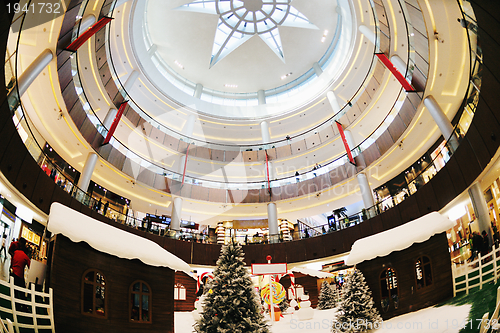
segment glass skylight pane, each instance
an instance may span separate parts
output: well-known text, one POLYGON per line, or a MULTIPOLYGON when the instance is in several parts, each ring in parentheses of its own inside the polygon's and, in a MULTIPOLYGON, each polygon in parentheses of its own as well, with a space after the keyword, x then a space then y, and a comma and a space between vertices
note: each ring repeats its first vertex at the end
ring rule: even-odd
POLYGON ((261 20, 267 17, 266 16, 264 13, 265 12, 260 11, 256 11, 258 12, 255 12, 255 16, 257 21, 261 20))
POLYGON ((270 15, 273 10, 274 6, 271 4, 267 5, 263 5, 262 7, 262 9, 266 14, 270 15))

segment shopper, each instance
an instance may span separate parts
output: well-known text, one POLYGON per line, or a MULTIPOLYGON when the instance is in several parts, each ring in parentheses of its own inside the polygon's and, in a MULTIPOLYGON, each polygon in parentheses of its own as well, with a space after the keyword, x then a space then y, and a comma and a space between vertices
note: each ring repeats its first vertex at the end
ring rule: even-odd
POLYGON ((484 229, 482 232, 482 242, 481 255, 484 256, 489 252, 489 239, 486 231, 484 229))
POLYGON ((21 238, 18 243, 18 247, 16 250, 12 259, 12 275, 14 279, 14 284, 21 287, 26 287, 24 276, 24 272, 26 265, 29 269, 30 265, 30 260, 26 252, 27 252, 26 239, 21 238))
POLYGON ((0 257, 1 255, 2 250, 4 254, 4 261, 7 257, 6 248, 6 239, 7 235, 4 233, 2 237, 2 244, 0 250, 0 257))

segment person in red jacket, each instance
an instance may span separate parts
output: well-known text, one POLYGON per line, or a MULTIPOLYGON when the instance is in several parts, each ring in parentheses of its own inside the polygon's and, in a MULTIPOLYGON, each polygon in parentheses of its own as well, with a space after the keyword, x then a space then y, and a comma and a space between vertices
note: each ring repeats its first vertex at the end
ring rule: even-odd
POLYGON ((21 287, 26 288, 26 285, 24 277, 24 272, 26 265, 29 269, 30 265, 30 259, 27 255, 26 240, 22 237, 18 242, 18 248, 16 249, 12 258, 12 275, 14 279, 14 284, 21 287))

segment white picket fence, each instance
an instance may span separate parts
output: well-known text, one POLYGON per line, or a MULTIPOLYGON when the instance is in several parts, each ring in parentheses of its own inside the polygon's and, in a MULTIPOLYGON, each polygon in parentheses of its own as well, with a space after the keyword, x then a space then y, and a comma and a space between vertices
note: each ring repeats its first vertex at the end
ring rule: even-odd
POLYGON ((480 253, 477 258, 471 262, 467 262, 459 266, 453 262, 452 268, 453 278, 453 292, 455 297, 458 293, 465 292, 467 295, 471 289, 479 287, 480 290, 486 284, 492 281, 496 282, 500 276, 499 267, 500 269, 500 247, 493 247, 492 251, 483 257, 480 253))
POLYGON ((0 315, 2 322, 0 325, 0 332, 16 333, 20 333, 20 329, 24 332, 47 333, 55 333, 53 311, 53 300, 52 289, 50 288, 48 293, 36 291, 34 284, 31 284, 31 289, 22 288, 14 285, 12 277, 9 283, 0 279, 0 315), (17 293, 21 298, 16 297, 16 290, 20 293, 17 293), (21 308, 27 311, 20 311, 21 308))

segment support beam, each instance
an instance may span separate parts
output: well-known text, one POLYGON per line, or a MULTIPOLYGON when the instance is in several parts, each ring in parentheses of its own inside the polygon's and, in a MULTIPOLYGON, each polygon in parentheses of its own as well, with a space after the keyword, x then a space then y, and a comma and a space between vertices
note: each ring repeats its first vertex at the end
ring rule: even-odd
POLYGON ((265 105, 266 103, 265 91, 264 90, 260 90, 257 92, 258 98, 258 104, 261 105, 265 105))
POLYGON ((430 113, 434 121, 438 127, 445 140, 448 140, 448 143, 451 148, 453 152, 458 148, 458 140, 455 133, 450 121, 437 102, 433 96, 429 94, 424 100, 424 105, 430 113))
POLYGON ((53 54, 50 49, 46 49, 28 66, 18 78, 18 82, 19 98, 26 92, 29 87, 38 76, 50 63, 53 59, 53 54))
MULTIPOLYGON (((183 199, 180 197, 175 197, 172 204, 172 214, 171 219, 170 230, 174 232, 176 234, 180 232, 181 220, 182 211, 183 199)), ((171 235, 174 236, 173 232, 171 235)))
POLYGON ((373 28, 370 28, 364 25, 360 25, 359 27, 359 31, 374 45, 376 45, 376 36, 374 30, 373 32, 373 28))
MULTIPOLYGON (((357 178, 361 193, 364 206, 366 210, 374 206, 375 202, 374 201, 373 194, 366 176, 364 173, 361 172, 357 174, 357 178)), ((368 216, 371 217, 373 216, 368 216)))
POLYGON ((336 96, 333 91, 328 91, 327 93, 327 97, 331 107, 332 107, 333 114, 337 114, 341 109, 340 104, 339 106, 338 100, 336 96))
POLYGON ((394 76, 400 83, 407 92, 414 92, 415 90, 400 71, 395 67, 393 63, 389 60, 385 54, 381 53, 376 53, 376 55, 381 61, 385 66, 394 76))
POLYGON ((132 89, 133 86, 135 82, 139 76, 139 72, 137 70, 133 70, 132 72, 127 79, 123 87, 125 91, 126 92, 127 92, 132 89))
POLYGON ((199 83, 197 83, 196 86, 194 93, 194 97, 200 99, 203 91, 203 85, 199 83))
POLYGON ((484 230, 488 234, 489 244, 490 248, 492 246, 493 242, 489 213, 484 194, 481 188, 480 182, 476 182, 470 187, 468 191, 473 207, 476 218, 479 227, 479 231, 481 234, 484 230))
POLYGON ((118 112, 119 111, 115 108, 110 108, 102 124, 103 124, 104 127, 109 130, 118 112))
POLYGON ((91 179, 94 170, 98 159, 98 157, 96 153, 91 152, 87 157, 84 167, 82 171, 77 185, 83 192, 87 192, 91 179))
POLYGON ((156 53, 157 49, 157 45, 155 44, 153 44, 148 51, 148 55, 151 57, 154 57, 152 56, 156 53))
POLYGON ((129 103, 125 102, 123 103, 122 103, 118 111, 115 116, 106 136, 106 137, 101 145, 105 145, 109 143, 114 134, 123 114, 125 109, 128 104, 129 103))
POLYGON ((270 243, 278 243, 279 241, 278 219, 277 218, 277 207, 275 203, 272 202, 267 205, 268 217, 269 239, 270 243))
POLYGON ((323 71, 320 66, 318 62, 314 62, 316 63, 313 63, 313 68, 315 72, 315 74, 319 77, 323 72, 323 71))

